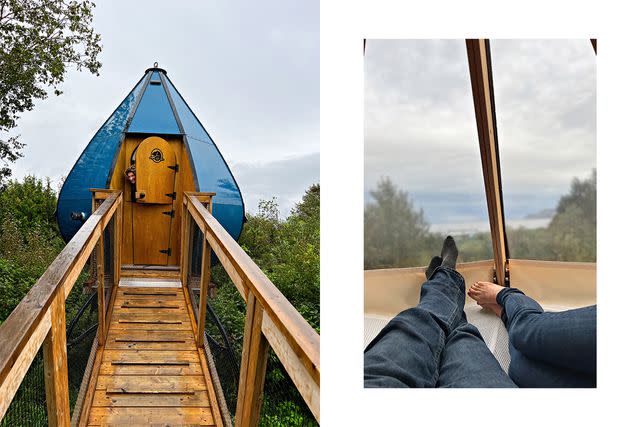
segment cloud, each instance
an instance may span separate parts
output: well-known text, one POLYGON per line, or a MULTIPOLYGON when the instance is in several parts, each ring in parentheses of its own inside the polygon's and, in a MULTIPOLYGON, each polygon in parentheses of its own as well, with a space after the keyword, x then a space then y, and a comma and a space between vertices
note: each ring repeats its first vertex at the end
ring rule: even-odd
MULTIPOLYGON (((484 200, 484 189, 465 44, 463 40, 368 40, 365 62, 365 191, 374 187, 381 176, 388 176, 401 188, 407 191, 432 219, 439 219, 486 216, 486 207, 479 209, 477 200, 484 200)), ((507 215, 521 216, 554 206, 558 198, 568 190, 573 177, 586 178, 595 166, 595 102, 596 92, 595 57, 588 40, 553 40, 531 41, 495 40, 491 44, 503 183, 507 215)))
POLYGON ((94 13, 96 30, 101 34, 103 47, 100 59, 104 64, 99 77, 70 70, 62 87, 64 95, 37 102, 34 110, 23 115, 16 130, 27 145, 22 159, 12 166, 16 179, 28 174, 57 178, 67 174, 90 139, 150 66, 157 60, 213 138, 226 160, 231 163, 269 162, 319 151, 319 3, 288 0, 257 2, 247 5, 229 0, 212 2, 187 2, 177 7, 175 1, 143 0, 133 2, 98 2, 94 13))
POLYGON ((319 153, 313 153, 308 155, 292 157, 270 162, 260 163, 237 163, 230 166, 242 192, 247 211, 256 214, 259 200, 270 200, 275 196, 279 205, 280 214, 283 218, 287 216, 296 203, 300 202, 306 190, 313 184, 319 183, 319 175, 320 157, 319 153))

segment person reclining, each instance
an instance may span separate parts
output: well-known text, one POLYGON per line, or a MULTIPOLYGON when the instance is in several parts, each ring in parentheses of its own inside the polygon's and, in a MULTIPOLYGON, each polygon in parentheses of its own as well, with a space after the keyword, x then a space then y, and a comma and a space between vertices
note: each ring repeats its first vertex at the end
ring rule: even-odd
POLYGON ((458 252, 453 238, 449 236, 445 239, 440 256, 433 257, 426 272, 427 280, 422 286, 418 305, 400 313, 389 322, 366 348, 364 354, 364 387, 476 387, 493 388, 534 387, 586 387, 591 385, 580 376, 580 381, 573 372, 587 367, 582 365, 574 366, 571 373, 558 372, 581 356, 556 355, 556 352, 571 353, 572 349, 558 346, 557 341, 568 333, 592 334, 593 346, 586 342, 567 340, 580 353, 593 351, 593 382, 595 386, 595 306, 593 310, 593 331, 587 312, 573 313, 552 320, 534 321, 520 321, 527 318, 524 313, 540 313, 542 309, 533 309, 532 300, 516 289, 505 288, 498 301, 496 289, 483 282, 475 283, 469 292, 482 300, 488 309, 505 316, 509 337, 513 342, 510 346, 512 361, 507 375, 486 345, 478 329, 467 321, 464 311, 465 295, 465 280, 455 269, 458 252), (545 358, 540 362, 530 350, 546 352, 545 358), (546 333, 543 329, 559 330, 551 339, 545 340, 546 333), (561 365, 554 365, 548 362, 557 357, 563 360, 561 365), (572 326, 567 328, 549 323, 560 321, 572 326), (531 339, 536 343, 529 346, 520 343, 531 339))
POLYGON ((364 387, 421 387, 517 387, 504 371, 486 345, 478 329, 467 321, 464 311, 465 295, 465 280, 455 269, 458 252, 453 238, 449 235, 444 242, 440 257, 433 257, 426 273, 428 279, 422 286, 418 305, 400 313, 389 322, 366 348, 364 354, 364 387))
POLYGON ((469 288, 468 295, 484 308, 488 309, 501 318, 508 331, 511 362, 509 368, 509 376, 519 387, 596 387, 596 305, 571 310, 556 312, 545 312, 537 302, 516 288, 507 288, 488 282, 476 282, 469 288))

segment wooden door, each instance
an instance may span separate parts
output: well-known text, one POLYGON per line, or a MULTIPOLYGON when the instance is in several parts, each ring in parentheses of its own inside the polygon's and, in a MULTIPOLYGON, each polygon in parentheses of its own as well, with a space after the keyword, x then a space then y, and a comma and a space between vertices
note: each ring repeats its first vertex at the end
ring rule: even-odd
POLYGON ((174 199, 175 175, 177 167, 175 153, 167 141, 159 137, 149 137, 142 141, 135 151, 136 181, 136 202, 146 204, 172 204, 174 199))
POLYGON ((134 153, 135 158, 136 174, 135 203, 132 203, 133 211, 133 263, 140 265, 167 265, 171 249, 170 244, 171 229, 175 213, 173 207, 175 184, 175 176, 177 169, 175 152, 167 141, 158 137, 149 137, 142 141, 134 153))

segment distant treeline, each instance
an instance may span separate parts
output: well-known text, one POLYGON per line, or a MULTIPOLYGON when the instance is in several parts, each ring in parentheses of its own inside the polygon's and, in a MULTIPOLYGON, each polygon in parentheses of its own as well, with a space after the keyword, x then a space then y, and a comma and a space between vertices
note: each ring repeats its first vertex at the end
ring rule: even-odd
MULTIPOLYGON (((365 206, 364 219, 364 269, 370 269, 426 265, 433 255, 439 254, 445 234, 431 232, 423 210, 414 208, 407 192, 401 190, 388 178, 382 178, 371 194, 373 201, 365 206)), ((511 258, 562 261, 596 262, 596 171, 592 170, 591 176, 584 180, 574 178, 568 193, 560 198, 551 221, 546 228, 528 229, 507 227, 507 239, 511 258)), ((460 253, 459 262, 493 259, 493 255, 490 232, 482 232, 455 237, 460 253)))

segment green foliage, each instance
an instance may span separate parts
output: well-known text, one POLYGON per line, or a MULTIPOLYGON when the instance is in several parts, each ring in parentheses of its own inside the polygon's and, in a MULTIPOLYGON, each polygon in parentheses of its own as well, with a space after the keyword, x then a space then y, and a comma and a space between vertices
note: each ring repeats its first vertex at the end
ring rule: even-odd
MULTIPOLYGON (((248 214, 239 244, 317 332, 320 328, 320 186, 313 185, 307 190, 300 203, 295 206, 286 220, 281 220, 278 215, 278 206, 275 199, 260 201, 257 215, 248 214)), ((316 425, 314 419, 275 355, 271 353, 268 363, 263 404, 260 423, 267 426, 296 425, 316 425)), ((217 265, 212 270, 213 281, 216 285, 216 296, 210 301, 229 335, 237 355, 241 355, 246 307, 241 297, 221 266, 217 265)), ((228 401, 234 398, 232 390, 225 394, 228 401)))
MULTIPOLYGON (((430 233, 424 220, 422 211, 413 208, 407 194, 399 189, 387 178, 380 181, 376 190, 372 192, 374 202, 366 205, 364 215, 364 237, 365 269, 425 265, 431 257, 439 253, 445 235, 440 233, 430 233)), ((584 180, 574 179, 568 194, 562 196, 558 203, 555 214, 547 228, 529 229, 507 227, 507 237, 511 258, 563 261, 596 262, 596 173, 594 169, 590 178, 584 180)), ((490 232, 456 236, 456 240, 459 250, 459 262, 492 259, 493 253, 490 232)))
MULTIPOLYGON (((13 181, 0 188, 0 324, 6 319, 42 275, 65 245, 59 236, 55 218, 56 195, 52 188, 48 179, 42 180, 29 176, 21 182, 13 181)), ((39 353, 26 374, 0 426, 27 425, 47 425, 42 353, 39 353)), ((85 266, 65 302, 68 335, 72 333, 74 338, 81 334, 97 321, 96 311, 85 313, 72 332, 69 327, 82 305, 90 297, 83 292, 82 284, 86 281, 89 275, 89 269, 85 266)), ((67 359, 69 367, 69 394, 71 410, 76 401, 92 343, 91 337, 68 348, 67 359)))
POLYGON ((397 188, 387 176, 378 182, 377 188, 370 193, 374 201, 366 205, 364 215, 364 233, 365 269, 373 268, 402 267, 420 264, 422 260, 421 255, 425 248, 428 236, 428 224, 425 220, 423 211, 415 209, 407 193, 397 188))
POLYGON ((319 331, 320 241, 320 185, 313 185, 306 192, 301 202, 293 208, 289 217, 283 222, 278 217, 278 206, 275 200, 260 201, 257 215, 248 214, 246 224, 239 242, 242 247, 285 296, 301 313, 314 328, 319 331))
POLYGON ((596 227, 597 223, 596 212, 596 196, 597 190, 596 173, 593 169, 591 177, 583 181, 574 178, 572 183, 570 193, 562 197, 559 201, 556 214, 548 227, 552 241, 552 251, 557 258, 575 261, 596 261, 596 227))
MULTIPOLYGON (((35 99, 45 99, 48 95, 47 88, 52 88, 57 96, 62 93, 58 87, 63 81, 68 68, 72 67, 79 71, 86 68, 92 73, 97 75, 101 65, 97 58, 101 50, 100 37, 92 28, 94 3, 87 1, 42 0, 0 0, 0 133, 6 132, 16 127, 21 112, 33 110, 35 99)), ((6 139, 0 139, 0 160, 4 165, 0 170, 0 182, 12 173, 7 165, 21 156, 20 150, 24 147, 16 135, 6 139)))
POLYGON ((33 275, 17 264, 5 259, 0 258, 0 323, 5 320, 26 294, 35 281, 33 275))
POLYGON ((28 175, 22 182, 10 181, 0 192, 0 320, 4 320, 42 274, 65 245, 59 236, 54 214, 56 202, 56 197, 48 179, 44 181, 28 175))
POLYGON ((24 177, 23 182, 13 180, 6 184, 0 193, 0 223, 9 218, 15 220, 21 232, 23 232, 34 225, 45 226, 53 231, 57 232, 57 224, 55 214, 57 199, 56 193, 53 189, 49 177, 43 180, 31 175, 24 177))
POLYGON ((59 234, 55 218, 56 195, 52 188, 48 179, 43 181, 32 176, 26 176, 22 182, 14 181, 9 182, 0 192, 0 257, 20 266, 21 271, 25 273, 33 283, 42 274, 64 246, 59 234))

